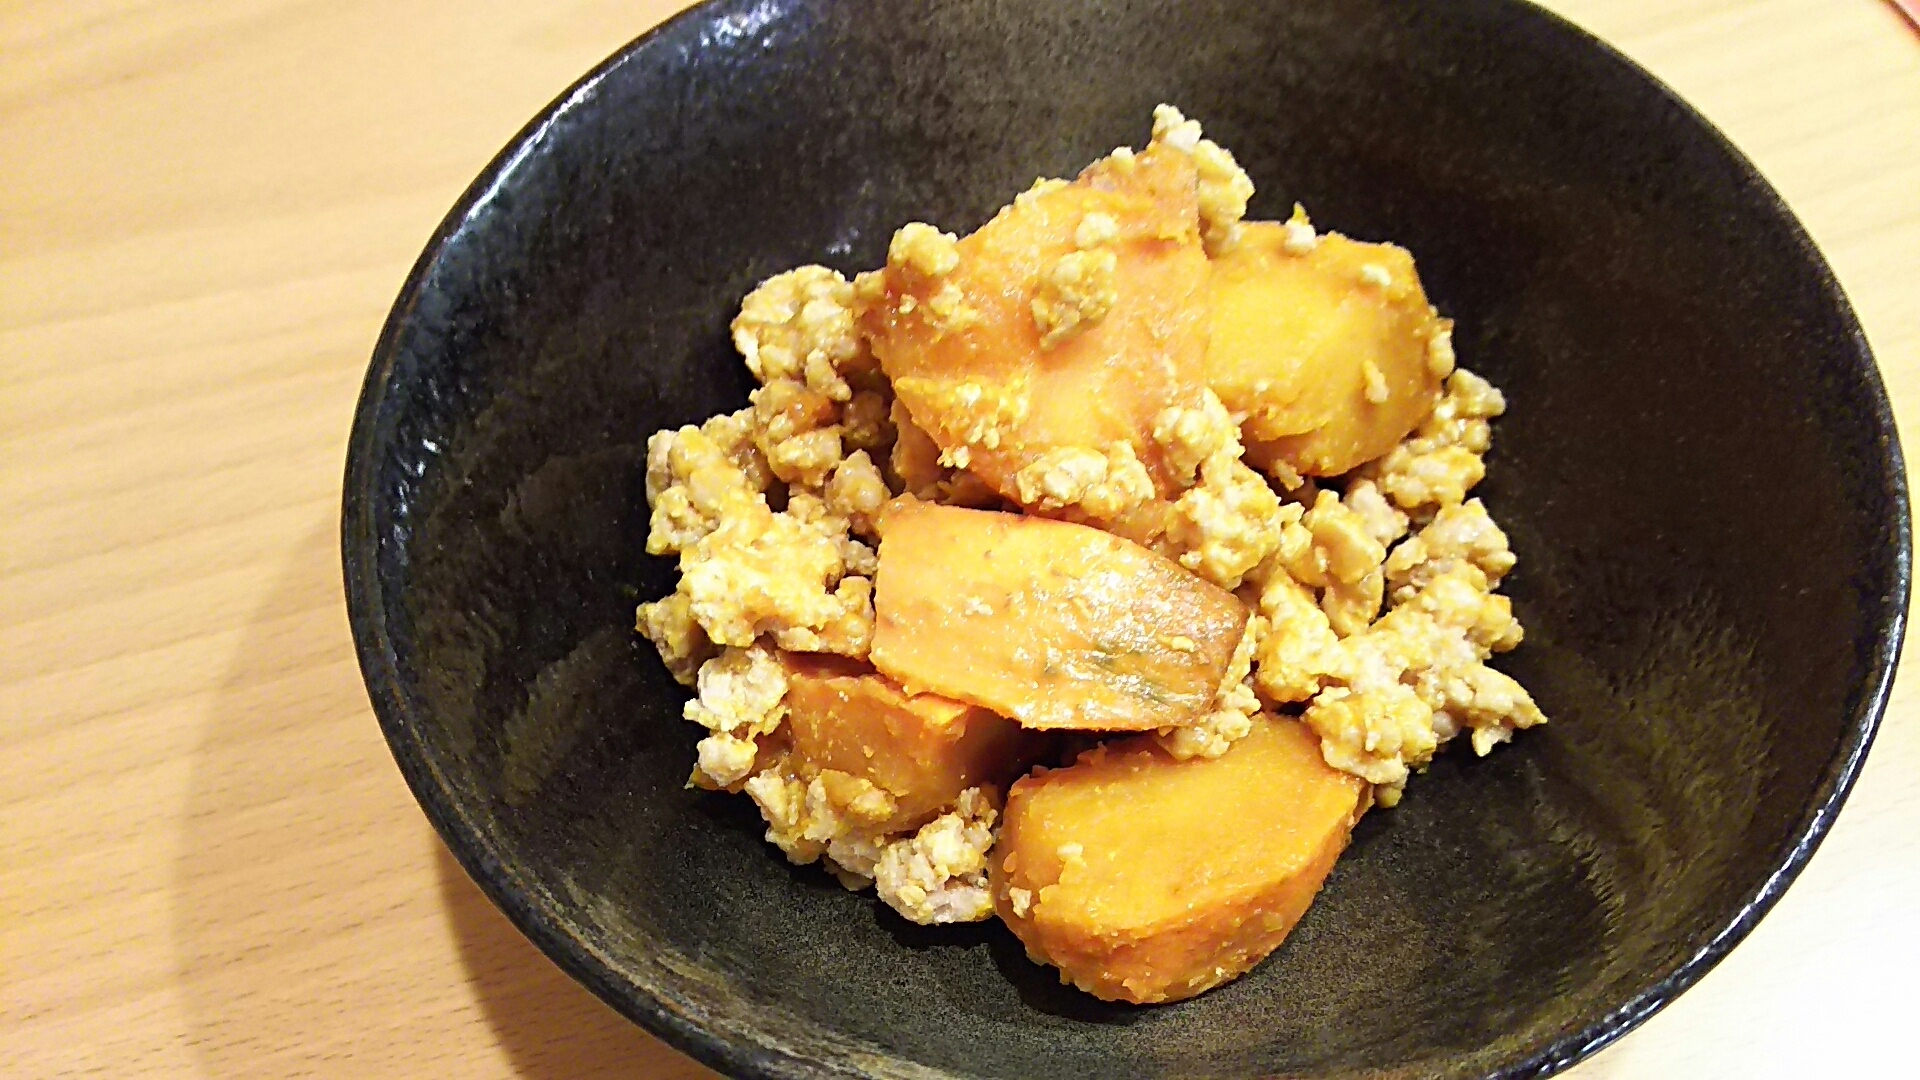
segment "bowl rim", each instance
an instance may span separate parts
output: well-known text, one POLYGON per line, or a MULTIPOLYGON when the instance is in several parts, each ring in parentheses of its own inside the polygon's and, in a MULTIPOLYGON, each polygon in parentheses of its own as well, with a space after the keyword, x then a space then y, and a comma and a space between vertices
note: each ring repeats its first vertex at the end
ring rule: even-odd
MULTIPOLYGON (((749 13, 766 0, 702 0, 661 21, 595 65, 525 124, 489 162, 442 219, 404 281, 376 342, 350 429, 343 487, 341 537, 346 603, 359 665, 386 742, 406 783, 450 853, 490 900, 554 963, 618 1012, 705 1065, 741 1077, 809 1077, 843 1070, 772 1045, 727 1038, 703 1023, 699 1009, 664 999, 620 976, 611 961, 515 882, 489 841, 448 799, 445 779, 422 752, 385 621, 387 595, 378 574, 375 510, 379 452, 393 425, 382 422, 398 345, 427 281, 452 242, 488 206, 505 179, 542 145, 557 120, 593 97, 605 77, 644 49, 687 26, 740 8, 749 13)), ((1881 481, 1896 511, 1889 589, 1879 597, 1881 629, 1863 689, 1837 752, 1824 769, 1811 805, 1797 823, 1787 855, 1709 940, 1624 1003, 1485 1076, 1485 1080, 1536 1080, 1559 1073, 1628 1034, 1698 981, 1746 937, 1799 875, 1830 830, 1858 776, 1886 709, 1903 643, 1911 585, 1911 510, 1904 458, 1887 390, 1867 339, 1838 279, 1798 218, 1751 160, 1709 120, 1657 77, 1604 40, 1530 0, 1481 0, 1567 37, 1652 88, 1724 154, 1766 212, 1778 220, 1845 328, 1855 378, 1866 393, 1878 445, 1881 481)), ((791 8, 835 4, 844 0, 793 0, 791 8)))

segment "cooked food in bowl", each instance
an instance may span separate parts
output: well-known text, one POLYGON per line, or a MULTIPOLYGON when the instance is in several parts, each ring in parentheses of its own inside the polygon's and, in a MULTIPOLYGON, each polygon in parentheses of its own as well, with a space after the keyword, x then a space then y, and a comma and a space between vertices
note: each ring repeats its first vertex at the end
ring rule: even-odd
POLYGON ((913 222, 894 234, 885 267, 853 278, 813 265, 775 275, 745 298, 732 334, 758 386, 747 409, 653 436, 648 445, 649 552, 680 557, 677 590, 639 608, 638 625, 680 682, 698 688, 684 715, 704 728, 691 783, 750 797, 788 860, 818 863, 918 924, 1003 919, 1037 960, 1096 997, 1144 1003, 1183 1000, 1239 976, 1277 948, 1310 904, 1364 812, 1398 803, 1410 777, 1461 734, 1480 755, 1545 718, 1525 688, 1486 663, 1523 634, 1498 586, 1516 559, 1475 488, 1503 396, 1455 362, 1450 323, 1429 304, 1407 251, 1318 232, 1300 208, 1285 222, 1243 221, 1253 184, 1231 155, 1171 106, 1159 107, 1146 149, 1120 148, 1069 180, 1041 180, 965 239, 913 222))

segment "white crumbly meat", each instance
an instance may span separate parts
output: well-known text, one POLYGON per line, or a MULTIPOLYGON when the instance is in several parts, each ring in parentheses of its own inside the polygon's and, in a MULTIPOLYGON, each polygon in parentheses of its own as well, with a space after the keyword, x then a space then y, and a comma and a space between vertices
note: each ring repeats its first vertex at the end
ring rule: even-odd
MULTIPOLYGON (((1442 508, 1463 502, 1468 492, 1485 476, 1483 456, 1491 445, 1489 421, 1506 410, 1503 395, 1483 379, 1463 368, 1453 367, 1450 333, 1440 349, 1444 365, 1450 369, 1446 392, 1433 411, 1410 436, 1383 457, 1358 469, 1359 476, 1372 480, 1392 501, 1405 510, 1428 516, 1442 508)), ((1439 335, 1430 343, 1430 363, 1441 366, 1431 355, 1439 335)))
POLYGON ((694 686, 698 670, 715 652, 715 647, 692 615, 690 599, 683 593, 677 591, 659 601, 640 605, 637 612, 636 629, 655 645, 672 676, 683 685, 694 686))
POLYGON ((889 268, 903 273, 909 280, 932 281, 950 274, 957 268, 960 260, 957 237, 923 222, 911 222, 896 231, 889 245, 887 264, 889 268))
MULTIPOLYGON (((1219 709, 1207 714, 1195 723, 1157 733, 1156 739, 1164 750, 1177 760, 1189 760, 1195 758, 1216 758, 1224 754, 1236 742, 1252 732, 1252 720, 1250 712, 1240 709, 1219 709)), ((1253 704, 1256 712, 1258 703, 1256 698, 1253 704)))
POLYGON ((844 454, 839 407, 832 399, 797 379, 774 379, 751 393, 755 422, 754 440, 775 477, 783 481, 818 490, 844 454))
POLYGON ((876 888, 881 900, 910 921, 924 925, 979 921, 990 917, 994 908, 987 885, 987 856, 995 840, 996 806, 987 791, 972 787, 961 794, 954 809, 922 827, 914 836, 887 843, 872 867, 876 888))
POLYGON ((1358 516, 1368 534, 1382 546, 1390 546, 1408 533, 1409 516, 1396 507, 1383 496, 1374 482, 1367 479, 1356 479, 1349 484, 1342 501, 1347 508, 1358 516))
POLYGON ((1509 676, 1483 664, 1468 670, 1462 677, 1466 683, 1465 692, 1449 695, 1447 708, 1457 718, 1463 720, 1471 730, 1471 743, 1476 755, 1485 756, 1497 745, 1510 740, 1514 730, 1542 723, 1545 717, 1524 687, 1509 676))
POLYGON ((1168 467, 1181 487, 1189 487, 1196 483, 1203 464, 1223 458, 1238 459, 1242 451, 1239 425, 1212 389, 1203 389, 1198 407, 1170 406, 1156 415, 1152 430, 1153 440, 1163 449, 1168 467))
POLYGON ((846 537, 846 519, 825 514, 810 521, 795 511, 803 501, 795 498, 786 511, 772 512, 759 502, 725 518, 718 528, 681 553, 680 594, 684 595, 688 613, 712 643, 745 648, 763 634, 771 634, 783 648, 864 656, 872 634, 871 582, 867 577, 849 574, 849 561, 871 551, 846 537))
POLYGON ((776 729, 786 713, 783 701, 789 685, 785 669, 772 651, 760 643, 748 648, 728 648, 701 666, 697 679, 697 696, 684 705, 684 718, 717 733, 764 735, 776 729))
POLYGON ((1283 248, 1289 255, 1302 256, 1309 254, 1318 247, 1319 237, 1302 204, 1296 203, 1291 218, 1283 224, 1283 248))
POLYGON ((1480 455, 1459 446, 1446 446, 1425 452, 1411 452, 1403 445, 1382 459, 1378 480, 1381 487, 1401 506, 1411 511, 1430 510, 1463 501, 1468 493, 1484 476, 1484 464, 1480 455))
MULTIPOLYGON (((902 315, 917 313, 935 332, 955 332, 977 323, 983 318, 956 281, 950 280, 961 259, 956 237, 925 223, 913 222, 896 231, 889 245, 886 271, 901 285, 918 291, 901 295, 896 311, 902 315), (920 292, 926 293, 922 303, 920 292)), ((886 294, 885 276, 865 273, 856 279, 853 290, 856 304, 874 304, 886 294)))
POLYGON ((1492 591, 1485 574, 1472 564, 1461 562, 1436 574, 1415 593, 1399 603, 1395 609, 1427 614, 1442 625, 1455 628, 1466 635, 1483 654, 1509 651, 1522 642, 1523 629, 1512 613, 1510 599, 1492 591))
POLYGON ((1268 623, 1262 616, 1256 614, 1249 617, 1246 629, 1231 659, 1211 710, 1193 724, 1159 729, 1155 736, 1160 746, 1176 759, 1217 758, 1252 731, 1253 717, 1262 706, 1251 683, 1254 659, 1268 632, 1268 623))
POLYGON ((1368 528, 1366 520, 1345 505, 1335 492, 1323 489, 1317 493, 1312 507, 1300 519, 1312 542, 1288 563, 1287 568, 1295 579, 1318 588, 1324 588, 1331 582, 1355 582, 1385 561, 1385 549, 1368 528))
POLYGON ((855 303, 863 310, 873 310, 887 301, 890 282, 903 290, 894 302, 891 311, 898 316, 914 316, 939 336, 959 331, 979 323, 985 318, 952 272, 958 267, 960 256, 956 237, 921 223, 911 223, 896 233, 890 245, 887 272, 873 271, 858 275, 854 281, 855 303))
MULTIPOLYGON (((770 278, 747 297, 733 326, 734 342, 761 383, 746 410, 715 417, 702 426, 657 433, 649 440, 647 491, 652 510, 648 552, 680 555, 682 582, 673 597, 640 607, 635 624, 656 646, 675 677, 685 683, 718 646, 744 647, 768 633, 784 648, 864 656, 871 637, 873 552, 851 535, 874 536, 874 518, 891 494, 870 455, 889 450, 893 440, 889 397, 881 390, 851 388, 848 377, 870 386, 878 370, 851 314, 852 285, 823 267, 804 267, 770 278), (788 510, 775 513, 765 496, 777 481, 791 486, 788 510)), ((746 749, 717 736, 702 757, 724 771, 746 759, 746 749)))
MULTIPOLYGON (((1484 664, 1489 655, 1516 647, 1524 635, 1507 599, 1495 592, 1481 562, 1504 569, 1513 565, 1503 542, 1486 537, 1476 511, 1463 508, 1429 525, 1442 556, 1413 563, 1392 608, 1378 620, 1345 634, 1336 632, 1324 597, 1315 605, 1312 588, 1279 566, 1268 566, 1255 603, 1271 626, 1256 656, 1254 684, 1264 698, 1277 705, 1309 700, 1304 718, 1320 737, 1328 764, 1373 782, 1382 803, 1392 806, 1411 771, 1424 767, 1438 747, 1461 731, 1470 731, 1476 752, 1484 753, 1519 729, 1545 721, 1539 709, 1517 682, 1484 664)), ((1312 556, 1293 561, 1329 586, 1338 581, 1332 569, 1340 561, 1317 534, 1312 556)), ((1353 553, 1354 566, 1365 565, 1369 551, 1353 553)), ((1350 526, 1335 515, 1315 522, 1338 521, 1341 533, 1350 526)), ((1315 510, 1332 508, 1322 497, 1315 510)))
MULTIPOLYGON (((1425 449, 1448 445, 1461 446, 1475 453, 1485 453, 1490 446, 1490 420, 1503 414, 1506 408, 1504 395, 1483 378, 1463 368, 1454 367, 1448 377, 1446 394, 1412 437, 1415 449, 1425 449)), ((1445 355, 1450 358, 1452 351, 1450 334, 1445 334, 1445 355)), ((1436 335, 1435 341, 1443 340, 1442 335, 1436 335)))
POLYGON ((1369 526, 1368 520, 1350 508, 1333 491, 1321 490, 1301 521, 1312 541, 1288 560, 1284 567, 1295 580, 1320 590, 1320 603, 1333 629, 1344 638, 1365 629, 1379 612, 1384 594, 1385 577, 1382 567, 1386 551, 1369 526))
POLYGON ((784 669, 769 649, 756 645, 751 648, 729 648, 700 667, 697 680, 698 695, 684 706, 684 718, 708 729, 710 734, 698 743, 698 758, 692 782, 701 787, 731 788, 749 776, 757 757, 757 739, 775 730, 786 715, 784 699, 788 684, 784 669))
POLYGON ((867 537, 877 537, 876 519, 892 495, 880 470, 865 450, 854 452, 836 465, 825 487, 824 502, 828 512, 847 521, 852 532, 867 537))
POLYGON ((1198 198, 1203 242, 1209 254, 1217 254, 1231 247, 1237 238, 1239 225, 1255 190, 1253 183, 1229 151, 1203 136, 1200 123, 1187 118, 1175 106, 1160 104, 1154 110, 1152 142, 1188 153, 1192 157, 1198 173, 1198 198))
POLYGON ((808 783, 784 768, 767 768, 744 781, 743 790, 755 802, 768 826, 765 838, 783 851, 791 862, 805 865, 818 860, 834 836, 814 840, 810 835, 830 831, 811 819, 807 799, 808 783))
POLYGON ((1278 550, 1284 528, 1300 517, 1300 507, 1282 503, 1263 476, 1242 461, 1238 424, 1211 390, 1206 390, 1197 408, 1169 407, 1156 416, 1152 432, 1178 482, 1189 487, 1174 501, 1163 543, 1183 566, 1225 589, 1237 588, 1245 576, 1278 550))
POLYGON ((1523 634, 1506 598, 1490 591, 1486 576, 1470 563, 1461 562, 1436 577, 1362 633, 1341 641, 1325 676, 1327 686, 1314 699, 1303 717, 1322 739, 1323 755, 1330 764, 1371 781, 1386 806, 1396 802, 1410 770, 1423 768, 1439 745, 1463 730, 1471 730, 1474 749, 1483 755, 1518 729, 1544 722, 1544 716, 1520 684, 1484 664, 1489 655, 1518 646, 1523 634))
POLYGON ((1167 540, 1178 552, 1179 563, 1222 588, 1236 589, 1244 577, 1278 549, 1284 527, 1301 515, 1297 504, 1283 504, 1260 473, 1235 459, 1211 459, 1202 466, 1202 482, 1177 499, 1168 523, 1167 540))
POLYGON ((662 555, 680 552, 710 533, 729 512, 763 501, 772 476, 756 444, 753 409, 714 417, 702 425, 657 432, 648 439, 646 489, 651 508, 648 554, 662 555))
POLYGON ((1076 248, 1083 250, 1092 250, 1111 243, 1119 238, 1119 226, 1117 220, 1109 214, 1096 211, 1087 213, 1076 227, 1074 238, 1076 248))
POLYGON ((1452 340, 1451 323, 1449 322, 1435 331, 1429 339, 1427 347, 1427 368, 1434 377, 1444 379, 1451 375, 1455 369, 1457 359, 1452 340))
POLYGON ((882 828, 897 806, 889 794, 866 781, 831 771, 809 778, 798 775, 782 760, 749 777, 740 787, 758 806, 767 825, 766 839, 797 864, 810 864, 825 858, 829 868, 847 888, 858 890, 872 883, 882 901, 913 922, 927 924, 979 921, 992 915, 992 903, 987 887, 987 857, 995 841, 998 808, 991 790, 973 787, 962 791, 951 808, 911 833, 887 834, 882 828))
POLYGON ((1257 594, 1256 606, 1269 628, 1255 656, 1254 687, 1264 699, 1278 707, 1307 700, 1319 691, 1328 674, 1340 665, 1339 639, 1311 589, 1296 580, 1282 568, 1270 566, 1257 594))
POLYGON ((720 731, 704 738, 696 746, 697 757, 694 770, 689 782, 694 786, 716 790, 723 789, 730 790, 751 775, 758 756, 758 745, 755 740, 720 731))
POLYGON ((1442 508, 1420 532, 1395 548, 1385 563, 1386 577, 1397 603, 1412 597, 1438 576, 1462 561, 1472 564, 1484 574, 1491 588, 1497 588, 1505 574, 1512 569, 1516 561, 1504 532, 1498 528, 1479 499, 1471 499, 1463 503, 1442 508))
POLYGON ((1522 686, 1484 661, 1519 644, 1524 635, 1507 599, 1494 591, 1515 562, 1506 536, 1468 491, 1484 472, 1481 457, 1489 445, 1487 421, 1505 408, 1499 392, 1470 372, 1453 368, 1441 406, 1395 451, 1349 479, 1344 499, 1322 489, 1300 524, 1284 534, 1279 551, 1251 575, 1243 591, 1271 626, 1256 656, 1254 687, 1273 706, 1307 702, 1303 717, 1320 737, 1327 762, 1373 783, 1380 803, 1394 805, 1411 772, 1423 768, 1442 745, 1463 731, 1480 754, 1546 718, 1522 686), (1409 514, 1425 524, 1408 537, 1409 514))
POLYGON ((893 795, 864 779, 831 770, 808 776, 796 772, 789 761, 779 756, 749 778, 740 787, 757 804, 768 827, 766 837, 796 864, 810 864, 837 849, 854 868, 860 865, 858 854, 884 843, 884 828, 898 807, 893 795))
POLYGON ((888 842, 887 838, 870 835, 849 835, 835 838, 828 843, 824 854, 836 876, 845 887, 857 891, 871 885, 878 862, 888 842))
POLYGON ((767 279, 746 297, 732 325, 733 340, 753 375, 764 384, 780 379, 797 380, 837 402, 847 402, 853 394, 845 376, 874 369, 874 360, 855 324, 853 286, 841 274, 822 266, 804 266, 767 279))
MULTIPOLYGON (((1108 246, 1101 244, 1060 255, 1042 268, 1030 310, 1041 335, 1041 349, 1050 350, 1077 336, 1098 323, 1111 311, 1119 296, 1116 275, 1119 256, 1108 246)), ((1087 231, 1084 219, 1080 231, 1087 231)))
POLYGON ((1322 755, 1329 764, 1395 793, 1405 785, 1411 767, 1420 767, 1430 760, 1436 746, 1431 709, 1408 687, 1395 680, 1360 692, 1344 686, 1331 686, 1316 696, 1305 714, 1308 723, 1322 739, 1322 755))
POLYGON ((1153 480, 1129 443, 1117 441, 1103 451, 1080 447, 1052 447, 1014 475, 1015 495, 1023 506, 1039 512, 1077 511, 1069 516, 1101 523, 1111 522, 1155 497, 1153 480))
POLYGON ((871 463, 839 458, 837 446, 821 477, 802 470, 789 474, 800 481, 843 477, 835 493, 838 513, 804 514, 804 507, 825 504, 793 496, 786 511, 771 511, 765 493, 777 474, 760 448, 794 445, 793 418, 833 404, 800 382, 778 378, 760 390, 754 408, 717 417, 700 426, 658 433, 649 440, 647 487, 653 509, 648 551, 655 554, 679 553, 682 578, 674 596, 640 607, 635 621, 679 680, 686 683, 717 646, 746 647, 762 634, 774 634, 782 647, 864 656, 871 636, 871 550, 851 539, 848 531, 857 522, 870 529, 875 496, 871 463))
POLYGON ((889 418, 890 394, 854 317, 854 286, 832 270, 810 265, 770 278, 747 297, 733 325, 735 345, 762 386, 751 394, 752 409, 733 415, 737 431, 756 451, 761 491, 768 476, 818 493, 844 459, 859 450, 876 455, 891 447, 894 433, 889 418))

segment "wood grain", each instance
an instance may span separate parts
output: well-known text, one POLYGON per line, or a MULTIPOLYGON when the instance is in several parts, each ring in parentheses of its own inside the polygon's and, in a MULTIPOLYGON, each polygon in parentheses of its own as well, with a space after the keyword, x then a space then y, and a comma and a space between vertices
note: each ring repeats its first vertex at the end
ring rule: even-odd
MULTIPOLYGON (((578 74, 677 6, 672 0, 13 0, 0 8, 0 550, 0 1074, 28 1077, 698 1077, 706 1073, 612 1014, 547 963, 490 907, 444 853, 399 780, 370 716, 347 638, 334 539, 339 477, 352 405, 378 326, 412 259, 457 193, 517 128, 578 74)), ((1619 46, 1676 87, 1761 165, 1829 254, 1869 330, 1909 439, 1920 408, 1920 40, 1892 6, 1865 0, 1557 0, 1551 6, 1619 46)), ((1838 827, 1802 879, 1747 943, 1676 1005, 1572 1074, 1585 1078, 1755 1078, 1876 1072, 1907 1054, 1892 989, 1920 962, 1920 800, 1905 781, 1920 769, 1920 703, 1904 674, 1879 742, 1838 827)))

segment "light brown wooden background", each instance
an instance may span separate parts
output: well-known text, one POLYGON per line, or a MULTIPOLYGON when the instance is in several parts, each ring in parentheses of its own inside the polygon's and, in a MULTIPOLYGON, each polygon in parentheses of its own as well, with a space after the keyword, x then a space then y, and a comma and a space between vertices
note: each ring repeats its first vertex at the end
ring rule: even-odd
MULTIPOLYGON (((692 1077, 702 1072, 576 989, 508 926, 446 856, 402 785, 373 723, 349 647, 334 540, 344 437, 373 337, 412 259, 461 188, 518 127, 581 72, 677 6, 670 0, 9 0, 0 6, 0 1075, 30 1077, 692 1077)), ((1764 168, 1828 252, 1871 334, 1907 433, 1920 409, 1920 40, 1877 0, 1557 0, 1551 5, 1621 46, 1693 100, 1764 168)), ((1913 1026, 1891 997, 1916 965, 1920 899, 1920 703, 1904 679, 1865 775, 1831 839, 1774 915, 1703 984, 1577 1076, 1708 1080, 1898 1072, 1913 1026)))

